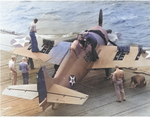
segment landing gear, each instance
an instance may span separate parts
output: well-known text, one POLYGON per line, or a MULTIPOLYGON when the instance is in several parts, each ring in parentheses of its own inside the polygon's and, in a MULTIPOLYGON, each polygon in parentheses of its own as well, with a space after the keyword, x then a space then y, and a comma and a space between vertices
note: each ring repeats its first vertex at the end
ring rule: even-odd
POLYGON ((55 103, 52 103, 52 109, 55 110, 57 110, 53 107, 55 107, 55 103))
POLYGON ((106 77, 104 77, 105 80, 109 80, 111 78, 109 77, 111 74, 111 68, 105 68, 106 77))
POLYGON ((33 60, 34 59, 30 58, 28 60, 28 62, 27 62, 31 69, 35 69, 34 66, 33 60))
POLYGON ((54 77, 59 67, 60 66, 55 64, 54 67, 55 71, 52 76, 52 79, 54 77))

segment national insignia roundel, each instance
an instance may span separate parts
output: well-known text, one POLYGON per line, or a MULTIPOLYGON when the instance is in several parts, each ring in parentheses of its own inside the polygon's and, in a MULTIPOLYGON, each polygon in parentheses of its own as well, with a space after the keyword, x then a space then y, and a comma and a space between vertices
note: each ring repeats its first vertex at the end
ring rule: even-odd
POLYGON ((76 77, 74 75, 70 75, 69 78, 70 87, 71 86, 73 86, 76 82, 76 77))

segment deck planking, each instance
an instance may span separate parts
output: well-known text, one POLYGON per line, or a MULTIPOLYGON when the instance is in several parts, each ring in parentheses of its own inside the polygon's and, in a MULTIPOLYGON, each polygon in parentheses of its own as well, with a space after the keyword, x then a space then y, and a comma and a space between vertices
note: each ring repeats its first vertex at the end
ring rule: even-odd
MULTIPOLYGON (((125 78, 126 80, 124 84, 125 92, 127 101, 119 103, 116 102, 116 96, 113 84, 112 84, 111 80, 106 80, 104 79, 105 75, 104 69, 99 69, 101 70, 91 70, 87 75, 82 81, 75 85, 73 89, 89 95, 89 97, 87 101, 81 106, 77 105, 57 104, 55 106, 55 110, 52 110, 51 106, 46 109, 47 110, 42 111, 42 109, 38 104, 38 98, 37 98, 33 100, 28 100, 14 97, 1 95, 1 115, 4 116, 150 116, 150 101, 149 96, 150 98, 150 76, 146 74, 143 74, 148 82, 147 86, 143 88, 129 89, 129 85, 131 76, 135 75, 134 70, 130 69, 124 69, 125 73, 125 78)), ((8 62, 10 59, 11 55, 12 54, 7 52, 1 51, 1 85, 1 93, 7 86, 11 85, 11 81, 9 75, 8 62)), ((38 71, 41 65, 46 65, 48 69, 50 76, 54 72, 53 65, 36 60, 34 60, 35 68, 37 69, 31 70, 29 72, 29 83, 32 84, 37 82, 36 79, 36 74, 38 71)), ((17 85, 18 84, 22 84, 22 77, 21 73, 18 69, 19 64, 21 61, 22 56, 18 56, 17 59, 16 64, 18 75, 17 85)), ((144 68, 144 72, 150 68, 144 68)))

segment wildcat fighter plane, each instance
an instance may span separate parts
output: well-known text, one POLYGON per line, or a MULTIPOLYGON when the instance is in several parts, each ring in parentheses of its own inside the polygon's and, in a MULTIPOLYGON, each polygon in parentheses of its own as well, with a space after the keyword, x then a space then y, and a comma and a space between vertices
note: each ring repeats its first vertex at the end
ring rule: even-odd
POLYGON ((91 69, 108 68, 113 68, 116 64, 122 67, 131 67, 146 66, 150 66, 150 60, 148 60, 143 57, 143 53, 142 46, 135 47, 123 46, 107 46, 107 42, 109 41, 107 32, 102 28, 102 10, 100 10, 99 17, 99 26, 95 26, 91 28, 86 32, 93 35, 97 42, 96 48, 95 49, 97 53, 99 58, 95 61, 91 61, 91 52, 92 54, 91 47, 89 43, 85 49, 82 44, 80 44, 79 40, 74 40, 73 43, 62 41, 64 42, 56 42, 48 40, 43 40, 42 48, 40 53, 32 53, 29 46, 19 48, 15 48, 12 53, 30 57, 35 59, 39 59, 45 62, 47 61, 54 64, 59 65, 59 67, 55 74, 53 79, 49 74, 45 66, 41 67, 38 73, 37 81, 38 80, 37 84, 22 85, 10 86, 6 88, 3 92, 4 95, 9 95, 28 99, 32 99, 39 96, 39 103, 44 109, 50 105, 55 103, 77 104, 81 105, 88 99, 88 95, 75 91, 71 89, 74 85, 76 83, 82 80, 91 69))

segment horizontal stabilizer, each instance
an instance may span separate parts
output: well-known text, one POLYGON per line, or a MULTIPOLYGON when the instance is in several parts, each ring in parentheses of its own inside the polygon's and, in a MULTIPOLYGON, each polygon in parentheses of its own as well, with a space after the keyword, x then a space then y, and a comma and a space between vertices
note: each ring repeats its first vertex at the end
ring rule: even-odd
POLYGON ((29 99, 31 100, 37 97, 38 95, 37 88, 37 84, 31 84, 29 85, 17 85, 9 86, 1 93, 4 95, 12 96, 20 98, 29 99))
POLYGON ((73 104, 81 105, 88 99, 88 95, 81 93, 65 87, 55 84, 53 84, 53 86, 48 90, 47 95, 47 102, 58 103, 73 104))

